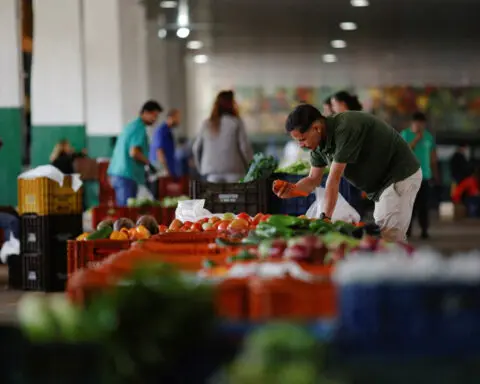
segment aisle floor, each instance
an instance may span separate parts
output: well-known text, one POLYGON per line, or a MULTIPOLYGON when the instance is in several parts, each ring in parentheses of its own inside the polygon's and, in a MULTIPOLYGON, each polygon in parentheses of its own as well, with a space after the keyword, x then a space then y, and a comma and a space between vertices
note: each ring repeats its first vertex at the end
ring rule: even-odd
MULTIPOLYGON (((464 220, 459 222, 450 222, 446 223, 440 222, 436 222, 432 225, 431 238, 425 241, 421 240, 414 236, 411 240, 411 243, 418 247, 427 246, 449 254, 460 251, 467 251, 475 249, 480 250, 480 220, 464 220)), ((0 266, 0 322, 10 322, 15 320, 16 303, 23 294, 21 291, 12 291, 7 289, 8 271, 5 266, 0 266)))

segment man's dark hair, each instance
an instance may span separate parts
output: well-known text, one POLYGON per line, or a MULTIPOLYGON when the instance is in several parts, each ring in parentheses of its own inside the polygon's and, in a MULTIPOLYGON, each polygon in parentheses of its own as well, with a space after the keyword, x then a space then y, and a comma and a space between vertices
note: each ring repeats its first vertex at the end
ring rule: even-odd
POLYGON ((337 101, 345 103, 345 104, 350 111, 361 111, 363 108, 360 102, 359 101, 357 96, 353 95, 346 91, 340 91, 331 96, 337 101))
POLYGON ((288 116, 286 122, 286 131, 291 132, 297 129, 300 133, 305 133, 315 121, 322 120, 324 118, 319 110, 313 106, 309 104, 301 104, 294 109, 288 116))
POLYGON ((412 121, 421 122, 426 122, 427 120, 426 115, 424 113, 417 111, 412 116, 412 121))
POLYGON ((156 101, 154 100, 148 100, 148 101, 144 103, 141 109, 140 113, 149 112, 153 112, 155 111, 162 112, 163 110, 162 106, 156 101))

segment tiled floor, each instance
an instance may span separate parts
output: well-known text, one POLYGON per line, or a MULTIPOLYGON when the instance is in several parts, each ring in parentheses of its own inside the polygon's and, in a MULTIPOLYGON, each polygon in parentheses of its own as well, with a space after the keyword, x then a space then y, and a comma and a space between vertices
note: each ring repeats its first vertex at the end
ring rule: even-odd
MULTIPOLYGON (((427 246, 437 249, 444 253, 451 253, 461 251, 468 251, 474 249, 480 250, 480 220, 464 220, 460 222, 453 222, 447 223, 437 222, 432 225, 431 238, 427 241, 422 241, 414 237, 410 241, 418 247, 427 246)), ((15 320, 16 303, 23 293, 19 291, 11 291, 7 289, 8 272, 6 266, 0 266, 0 322, 10 322, 15 320)))

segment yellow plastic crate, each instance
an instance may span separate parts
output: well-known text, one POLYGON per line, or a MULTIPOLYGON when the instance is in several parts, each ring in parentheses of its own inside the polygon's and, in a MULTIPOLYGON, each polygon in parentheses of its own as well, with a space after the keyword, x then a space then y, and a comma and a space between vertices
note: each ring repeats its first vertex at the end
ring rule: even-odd
POLYGON ((32 179, 18 179, 18 200, 19 214, 34 213, 41 215, 78 214, 83 212, 82 199, 83 189, 81 188, 76 192, 71 188, 72 180, 71 176, 65 176, 62 187, 56 182, 44 177, 32 179))

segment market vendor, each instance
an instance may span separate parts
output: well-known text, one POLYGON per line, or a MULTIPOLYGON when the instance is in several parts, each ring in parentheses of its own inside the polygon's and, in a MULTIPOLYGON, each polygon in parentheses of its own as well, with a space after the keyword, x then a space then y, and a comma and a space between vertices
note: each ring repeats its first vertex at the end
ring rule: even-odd
POLYGON ((322 218, 331 218, 337 202, 340 181, 343 176, 359 189, 366 192, 369 198, 375 201, 374 219, 381 228, 383 237, 388 240, 405 240, 412 213, 414 201, 422 181, 422 174, 419 163, 409 146, 393 128, 378 118, 365 112, 349 111, 325 117, 312 105, 302 104, 295 108, 288 117, 286 123, 286 131, 303 147, 311 150, 311 173, 295 185, 289 184, 275 193, 282 198, 290 198, 294 188, 310 193, 321 184, 324 167, 330 164, 330 170, 326 184, 322 218))

